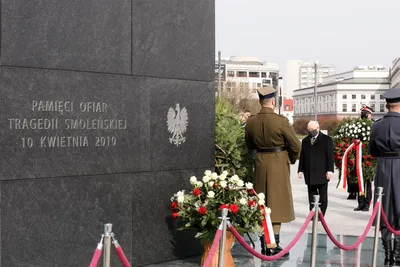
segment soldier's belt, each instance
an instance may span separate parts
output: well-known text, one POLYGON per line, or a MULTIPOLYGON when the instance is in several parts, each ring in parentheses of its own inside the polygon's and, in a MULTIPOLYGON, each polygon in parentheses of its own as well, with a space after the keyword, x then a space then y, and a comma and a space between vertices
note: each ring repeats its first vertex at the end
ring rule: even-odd
POLYGON ((263 148, 257 149, 257 152, 260 153, 275 153, 283 151, 285 151, 288 149, 285 147, 274 147, 270 148, 263 148))
POLYGON ((380 157, 400 157, 400 151, 396 152, 385 152, 381 153, 380 157))

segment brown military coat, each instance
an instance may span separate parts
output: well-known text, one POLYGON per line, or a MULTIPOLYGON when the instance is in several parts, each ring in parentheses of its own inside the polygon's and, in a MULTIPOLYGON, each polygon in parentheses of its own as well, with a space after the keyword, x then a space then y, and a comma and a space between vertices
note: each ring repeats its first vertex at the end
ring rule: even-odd
POLYGON ((262 152, 257 152, 255 159, 255 176, 254 187, 257 193, 263 192, 266 196, 266 203, 267 207, 271 208, 271 216, 272 222, 289 222, 295 219, 290 178, 290 165, 295 163, 300 153, 301 148, 301 144, 293 128, 289 123, 288 119, 275 113, 271 108, 262 108, 258 114, 249 118, 246 125, 245 138, 247 146, 250 150, 254 150, 266 148, 287 147, 287 151, 275 152, 270 153, 262 152))

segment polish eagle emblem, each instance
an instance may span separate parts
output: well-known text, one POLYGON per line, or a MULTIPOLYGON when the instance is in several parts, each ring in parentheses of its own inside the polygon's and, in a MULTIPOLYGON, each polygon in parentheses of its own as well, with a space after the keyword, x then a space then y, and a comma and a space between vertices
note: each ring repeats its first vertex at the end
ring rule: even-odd
POLYGON ((187 138, 182 135, 187 131, 188 119, 188 113, 186 107, 180 108, 180 104, 178 103, 177 103, 174 110, 172 107, 169 108, 167 118, 167 122, 168 130, 172 135, 173 136, 169 138, 170 143, 175 145, 178 146, 185 142, 187 138))

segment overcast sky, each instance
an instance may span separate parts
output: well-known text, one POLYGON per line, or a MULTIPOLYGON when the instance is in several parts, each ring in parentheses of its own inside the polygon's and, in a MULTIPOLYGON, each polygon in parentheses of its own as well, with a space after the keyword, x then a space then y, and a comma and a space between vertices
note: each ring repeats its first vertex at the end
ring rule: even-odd
POLYGON ((265 0, 216 0, 216 51, 221 50, 222 57, 235 56, 257 56, 263 61, 271 61, 278 62, 283 75, 285 70, 285 61, 291 59, 319 59, 320 63, 335 64, 337 72, 347 70, 357 65, 370 65, 381 64, 389 67, 393 59, 400 56, 400 0, 337 0, 333 1, 321 0, 277 0, 273 1, 265 0))

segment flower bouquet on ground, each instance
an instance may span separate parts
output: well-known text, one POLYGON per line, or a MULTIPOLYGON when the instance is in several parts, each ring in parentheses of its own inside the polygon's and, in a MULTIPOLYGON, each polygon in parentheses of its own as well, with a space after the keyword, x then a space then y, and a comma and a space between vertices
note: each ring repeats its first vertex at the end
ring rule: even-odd
POLYGON ((225 170, 220 176, 210 171, 205 171, 204 175, 200 181, 194 176, 190 177, 190 182, 193 190, 185 194, 184 190, 176 193, 171 199, 171 203, 172 215, 182 227, 179 229, 195 229, 199 232, 195 235, 204 244, 208 244, 212 243, 216 232, 221 222, 220 216, 222 208, 227 208, 229 220, 238 232, 242 234, 247 232, 261 235, 263 230, 262 225, 263 216, 259 206, 265 204, 265 197, 263 193, 257 195, 253 188, 253 183, 245 183, 236 175, 229 177, 225 170))
POLYGON ((339 171, 339 176, 340 180, 338 185, 342 185, 344 188, 349 182, 350 184, 357 183, 360 179, 370 182, 374 180, 377 160, 368 154, 368 146, 370 137, 370 133, 372 125, 372 121, 370 120, 358 118, 359 119, 345 119, 333 130, 334 152, 334 158, 336 167, 339 171), (343 178, 347 179, 343 185, 343 178))

